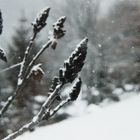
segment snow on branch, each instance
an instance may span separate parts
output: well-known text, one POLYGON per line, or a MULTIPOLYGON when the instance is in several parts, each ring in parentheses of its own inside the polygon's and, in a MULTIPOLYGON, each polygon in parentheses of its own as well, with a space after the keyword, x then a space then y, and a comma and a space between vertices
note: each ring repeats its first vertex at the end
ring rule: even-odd
MULTIPOLYGON (((22 61, 20 66, 20 70, 18 76, 16 91, 15 90, 14 94, 9 97, 5 104, 0 111, 0 119, 5 112, 6 112, 10 105, 18 94, 19 94, 19 92, 22 88, 24 83, 28 80, 27 77, 30 71, 29 70, 27 75, 25 75, 25 74, 27 67, 28 69, 27 64, 28 57, 30 54, 30 52, 32 48, 34 40, 35 40, 37 34, 46 24, 47 16, 48 18, 50 8, 46 8, 48 9, 43 9, 43 10, 37 17, 35 21, 36 22, 32 24, 33 26, 33 33, 32 37, 31 37, 28 45, 25 52, 24 57, 22 61)), ((33 65, 31 65, 30 69, 31 69, 33 65)))
POLYGON ((66 17, 62 17, 58 19, 56 23, 53 24, 60 23, 58 24, 57 25, 59 29, 56 31, 55 28, 54 24, 53 26, 53 34, 47 38, 49 38, 48 42, 47 40, 47 43, 44 44, 39 51, 33 58, 27 67, 25 74, 27 76, 32 67, 36 61, 42 54, 46 49, 50 47, 54 49, 56 48, 57 42, 56 40, 61 38, 63 36, 61 35, 61 37, 58 37, 60 33, 60 31, 62 35, 62 30, 64 32, 63 35, 64 36, 66 31, 62 28, 64 28, 64 24, 66 19, 66 17), (59 38, 56 38, 57 37, 59 38))
MULTIPOLYGON (((57 101, 57 99, 61 92, 62 87, 68 82, 61 82, 59 78, 57 77, 56 76, 53 80, 53 85, 51 87, 52 91, 47 99, 42 106, 40 110, 36 116, 34 116, 30 123, 29 123, 25 125, 21 128, 15 132, 11 134, 2 140, 10 140, 15 138, 20 135, 21 135, 27 131, 34 128, 39 125, 42 121, 47 120, 51 117, 61 108, 68 103, 76 100, 80 92, 81 86, 82 83, 81 78, 77 78, 72 88, 72 89, 69 94, 68 98, 63 100, 59 100, 60 102, 54 109, 50 109, 53 104, 56 99, 57 101)), ((78 61, 80 63, 73 63, 74 66, 81 64, 82 61, 82 64, 85 59, 86 55, 85 47, 86 49, 87 47, 87 38, 85 38, 77 47, 76 49, 69 58, 73 58, 72 60, 79 60, 78 61), (77 57, 74 59, 75 57, 72 55, 77 54, 81 54, 80 56, 82 55, 82 52, 84 55, 84 60, 82 56, 80 59, 78 59, 79 57, 77 57)), ((38 63, 38 65, 33 68, 33 69, 37 70, 40 69, 40 65, 38 63)), ((80 69, 76 72, 80 72, 82 68, 83 66, 80 65, 80 69)), ((73 69, 68 69, 71 71, 73 71, 73 69)), ((75 77, 73 80, 77 77, 77 73, 75 77)), ((70 63, 72 62, 74 61, 70 61, 70 63)), ((71 79, 70 81, 72 82, 71 79)), ((67 81, 69 81, 68 79, 67 81)))
POLYGON ((27 62, 28 56, 30 52, 30 51, 32 48, 33 43, 36 37, 37 33, 41 31, 45 26, 46 25, 46 21, 49 15, 50 8, 44 8, 37 16, 34 23, 32 23, 33 27, 33 34, 31 38, 30 39, 29 44, 26 49, 23 60, 21 65, 20 70, 18 77, 18 81, 23 81, 21 82, 18 82, 19 85, 19 83, 22 84, 22 83, 23 82, 25 77, 24 76, 23 78, 25 69, 27 62))
POLYGON ((10 70, 20 66, 21 65, 21 61, 20 63, 14 64, 6 68, 1 70, 0 73, 1 74, 2 73, 10 70))

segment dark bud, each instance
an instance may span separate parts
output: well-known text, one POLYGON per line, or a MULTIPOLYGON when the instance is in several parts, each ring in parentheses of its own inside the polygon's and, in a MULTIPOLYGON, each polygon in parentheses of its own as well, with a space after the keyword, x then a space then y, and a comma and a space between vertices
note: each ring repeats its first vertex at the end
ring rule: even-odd
POLYGON ((36 18, 34 23, 32 23, 34 32, 38 32, 43 28, 46 26, 46 21, 49 15, 50 8, 47 7, 47 8, 42 9, 41 11, 37 16, 37 18, 36 18))
POLYGON ((57 20, 57 22, 53 24, 53 35, 55 39, 59 39, 63 37, 64 36, 66 31, 62 28, 64 28, 64 25, 66 18, 65 16, 61 17, 57 20))
POLYGON ((49 90, 51 92, 53 92, 54 91, 57 85, 59 85, 59 78, 58 77, 54 77, 54 80, 53 78, 51 86, 49 90))
POLYGON ((0 35, 2 32, 3 27, 3 23, 2 14, 0 10, 0 35))
POLYGON ((7 60, 4 50, 0 49, 0 59, 4 61, 5 62, 7 62, 7 60))
POLYGON ((72 101, 73 101, 77 99, 80 92, 82 83, 81 78, 78 78, 78 79, 74 85, 72 90, 70 94, 69 94, 71 102, 72 101))
MULTIPOLYGON (((84 39, 78 44, 76 49, 72 52, 71 56, 64 62, 64 66, 61 70, 61 73, 63 73, 63 80, 62 82, 68 83, 69 81, 70 83, 74 81, 78 74, 82 69, 82 67, 83 67, 87 52, 87 45, 88 39, 86 38, 84 39)), ((62 78, 60 78, 60 82, 61 80, 62 78)), ((61 76, 60 73, 59 76, 61 76)))

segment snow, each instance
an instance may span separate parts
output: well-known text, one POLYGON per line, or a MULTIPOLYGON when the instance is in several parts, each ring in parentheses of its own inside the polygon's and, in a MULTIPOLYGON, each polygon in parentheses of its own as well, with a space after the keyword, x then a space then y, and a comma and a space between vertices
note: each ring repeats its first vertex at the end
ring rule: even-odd
POLYGON ((34 100, 40 103, 42 103, 46 101, 46 96, 45 96, 38 95, 34 97, 34 100))
POLYGON ((24 81, 20 78, 19 77, 17 84, 19 87, 22 83, 24 81))
POLYGON ((92 140, 140 140, 140 108, 139 110, 140 102, 140 95, 136 95, 133 97, 123 101, 104 108, 98 108, 94 106, 96 105, 92 105, 88 108, 86 114, 81 117, 72 118, 59 123, 44 127, 38 128, 32 133, 28 132, 17 138, 16 140, 37 140, 41 139, 60 140, 87 140, 85 139, 92 140), (94 110, 99 110, 95 112, 94 110))
POLYGON ((43 70, 41 68, 42 64, 40 63, 34 66, 33 67, 31 71, 35 71, 33 72, 39 71, 43 74, 45 74, 43 70))

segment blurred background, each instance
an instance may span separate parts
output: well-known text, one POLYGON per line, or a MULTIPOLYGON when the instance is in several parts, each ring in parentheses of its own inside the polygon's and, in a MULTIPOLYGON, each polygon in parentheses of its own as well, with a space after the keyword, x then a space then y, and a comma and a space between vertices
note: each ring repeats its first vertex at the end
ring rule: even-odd
MULTIPOLYGON (((65 119, 71 116, 81 115, 87 107, 92 104, 95 104, 103 107, 122 100, 137 94, 139 94, 140 88, 140 0, 85 0, 40 0, 11 0, 13 1, 5 0, 0 0, 0 6, 3 16, 3 33, 0 38, 0 46, 7 52, 8 62, 7 64, 0 62, 0 76, 1 80, 0 87, 0 109, 6 100, 14 91, 16 87, 19 67, 6 71, 4 69, 18 63, 22 60, 24 53, 32 32, 31 24, 34 20, 38 12, 43 8, 47 6, 51 7, 50 13, 47 26, 37 37, 30 60, 47 40, 53 24, 60 16, 66 16, 67 19, 65 27, 67 32, 65 37, 59 41, 58 45, 55 51, 50 49, 44 52, 38 61, 38 62, 43 64, 43 70, 45 71, 45 75, 41 81, 36 81, 32 79, 26 87, 19 95, 9 109, 0 123, 0 139, 10 133, 16 130, 31 119, 36 114, 47 97, 47 93, 53 76, 58 75, 58 69, 62 66, 65 59, 67 59, 78 43, 86 36, 89 38, 88 48, 88 52, 84 67, 80 75, 81 75, 83 82, 80 96, 77 102, 71 105, 67 106, 62 110, 52 119, 40 125, 48 125, 65 119)), ((64 92, 68 91, 70 89, 66 88, 64 92)))

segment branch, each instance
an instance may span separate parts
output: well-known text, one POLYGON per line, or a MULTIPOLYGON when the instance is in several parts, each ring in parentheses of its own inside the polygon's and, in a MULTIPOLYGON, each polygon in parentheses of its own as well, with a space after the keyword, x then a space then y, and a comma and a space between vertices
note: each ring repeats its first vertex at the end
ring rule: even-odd
POLYGON ((33 118, 31 122, 25 125, 17 131, 9 135, 5 138, 2 140, 10 140, 16 138, 16 137, 21 135, 27 131, 29 131, 29 129, 36 127, 42 120, 42 119, 47 107, 51 104, 52 101, 56 96, 58 92, 61 88, 61 85, 59 85, 56 89, 53 94, 51 94, 44 104, 42 106, 38 114, 33 118))
POLYGON ((20 70, 18 77, 18 84, 17 82, 18 86, 20 83, 21 85, 24 80, 24 76, 23 78, 24 74, 24 71, 26 66, 29 53, 32 48, 32 46, 38 32, 39 34, 40 30, 44 28, 46 24, 46 20, 47 20, 49 14, 50 8, 44 8, 37 17, 34 23, 32 23, 33 27, 33 35, 30 40, 29 43, 29 44, 26 49, 23 60, 21 65, 20 70))
POLYGON ((64 24, 66 19, 66 17, 62 16, 64 17, 60 17, 56 22, 56 23, 53 24, 53 34, 52 34, 50 38, 49 36, 49 41, 45 44, 44 44, 37 54, 36 54, 32 60, 29 64, 27 68, 25 73, 25 77, 27 77, 27 76, 30 71, 32 67, 35 63, 36 61, 45 50, 50 47, 54 49, 55 47, 56 49, 57 41, 58 39, 62 38, 65 34, 66 31, 62 28, 64 28, 64 24))
POLYGON ((50 112, 48 113, 49 112, 45 113, 45 114, 42 119, 43 120, 47 120, 53 116, 63 107, 67 104, 71 102, 71 100, 72 99, 68 98, 67 99, 63 101, 54 109, 53 110, 50 114, 50 112))
POLYGON ((48 18, 50 8, 47 8, 43 9, 39 15, 37 17, 34 23, 32 23, 33 27, 33 34, 29 42, 29 44, 26 49, 23 60, 21 63, 20 70, 18 75, 17 86, 16 90, 13 95, 11 95, 8 99, 5 104, 0 111, 0 118, 1 118, 3 114, 7 111, 8 108, 15 98, 19 93, 19 92, 22 88, 26 80, 29 80, 25 77, 24 76, 24 72, 26 68, 27 61, 29 53, 32 48, 33 42, 35 40, 37 33, 39 33, 41 29, 43 29, 45 27, 47 18, 48 18))
POLYGON ((52 101, 57 95, 62 86, 62 85, 57 86, 56 90, 53 92, 42 106, 38 114, 33 118, 31 122, 25 125, 17 131, 9 135, 5 138, 2 140, 10 140, 15 138, 21 135, 27 131, 29 131, 31 129, 35 128, 38 124, 44 120, 46 120, 53 116, 58 110, 68 103, 77 99, 78 96, 80 92, 79 87, 81 88, 81 81, 78 77, 78 79, 75 83, 72 90, 69 94, 69 97, 65 100, 60 103, 53 111, 52 113, 49 112, 45 113, 46 109, 47 111, 48 106, 50 106, 52 102, 52 101), (76 95, 76 99, 75 97, 74 100, 73 100, 73 96, 71 99, 71 95, 74 94, 76 95))
POLYGON ((0 73, 2 73, 8 71, 17 67, 21 65, 21 61, 20 63, 15 64, 7 68, 1 70, 0 73))

